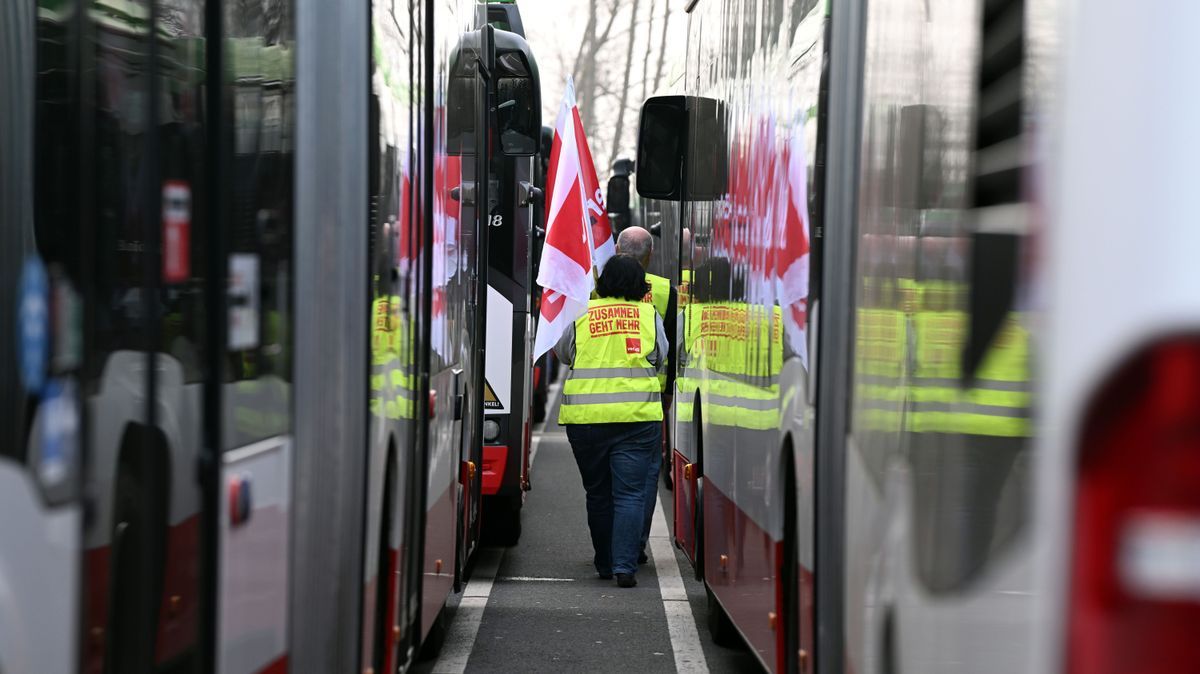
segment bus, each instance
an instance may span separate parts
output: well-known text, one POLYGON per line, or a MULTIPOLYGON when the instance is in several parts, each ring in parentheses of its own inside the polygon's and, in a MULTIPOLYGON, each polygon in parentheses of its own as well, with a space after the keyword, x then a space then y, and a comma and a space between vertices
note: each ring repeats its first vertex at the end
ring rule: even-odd
POLYGON ((678 252, 674 281, 690 280, 689 301, 681 313, 673 420, 674 534, 709 594, 708 627, 718 643, 746 643, 767 670, 785 672, 1186 672, 1198 667, 1200 651, 1189 632, 1199 613, 1189 552, 1195 545, 1197 398, 1194 380, 1200 293, 1188 254, 1198 244, 1186 190, 1174 186, 1200 147, 1187 109, 1195 95, 1169 86, 1198 52, 1186 29, 1196 10, 1047 0, 816 2, 689 2, 684 90, 646 100, 641 110, 637 188, 650 209, 679 216, 663 223, 664 236, 678 252))
MULTIPOLYGON (((531 312, 533 287, 534 211, 543 199, 541 188, 536 185, 537 157, 494 157, 489 177, 495 187, 488 208, 487 321, 480 326, 486 338, 484 401, 485 416, 482 429, 482 534, 492 543, 512 546, 518 542, 521 531, 520 514, 530 482, 530 457, 535 386, 532 353, 535 313, 531 312)), ((479 7, 479 23, 496 27, 499 41, 525 37, 519 7, 514 3, 492 1, 479 7)), ((540 106, 540 86, 532 92, 540 106)), ((533 77, 537 81, 536 63, 530 62, 533 77)))
MULTIPOLYGON (((0 145, 14 170, 3 173, 2 254, 3 358, 0 406, 5 437, 0 447, 0 604, 0 671, 280 672, 296 661, 325 671, 398 670, 441 645, 446 600, 461 584, 479 537, 484 343, 470 327, 485 296, 487 214, 454 198, 499 156, 532 158, 541 132, 534 59, 527 43, 479 24, 471 2, 342 4, 300 0, 263 4, 178 0, 147 2, 50 0, 0 9, 6 91, 0 145)), ((486 202, 489 185, 483 180, 474 193, 486 202)))

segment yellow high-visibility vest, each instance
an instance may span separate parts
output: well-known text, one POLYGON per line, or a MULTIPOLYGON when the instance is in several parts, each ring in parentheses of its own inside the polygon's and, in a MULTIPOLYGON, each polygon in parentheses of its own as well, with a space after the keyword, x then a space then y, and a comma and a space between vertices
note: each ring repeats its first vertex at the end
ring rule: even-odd
MULTIPOLYGON (((768 307, 740 302, 693 303, 686 312, 685 344, 681 346, 686 364, 677 385, 682 395, 697 389, 705 406, 705 412, 713 424, 759 430, 775 428, 779 425, 779 376, 782 369, 782 310, 779 306, 768 307)), ((691 419, 693 399, 689 396, 677 404, 677 418, 691 419)))
POLYGON ((904 412, 908 391, 905 378, 909 362, 909 318, 916 306, 920 288, 913 279, 865 276, 862 281, 862 294, 857 312, 855 355, 856 424, 864 430, 897 433, 903 429, 904 412))
POLYGON ((654 310, 650 304, 610 298, 589 300, 588 311, 575 322, 575 358, 563 386, 559 420, 560 424, 584 424, 659 421, 663 419, 661 404, 661 389, 656 370, 647 357, 656 347, 656 324, 654 310))
POLYGON ((372 302, 371 335, 370 411, 375 416, 394 420, 415 418, 415 400, 416 378, 413 373, 414 364, 411 343, 411 325, 407 324, 401 311, 401 301, 398 295, 379 296, 372 302))
POLYGON ((679 310, 683 310, 688 304, 690 300, 690 287, 694 272, 690 269, 682 269, 680 273, 681 277, 681 281, 677 291, 677 302, 679 310))
POLYGON ((670 283, 666 278, 646 272, 645 277, 647 282, 651 287, 642 301, 653 305, 654 309, 660 317, 665 319, 669 302, 670 288, 670 283))
POLYGON ((915 338, 915 364, 909 389, 909 422, 911 430, 918 432, 956 433, 1000 437, 1027 437, 1033 432, 1029 415, 1031 396, 1028 366, 1028 334, 1014 314, 1009 315, 982 362, 970 387, 962 388, 960 359, 967 328, 967 314, 961 308, 961 284, 944 281, 927 281, 922 284, 921 307, 912 319, 915 338))

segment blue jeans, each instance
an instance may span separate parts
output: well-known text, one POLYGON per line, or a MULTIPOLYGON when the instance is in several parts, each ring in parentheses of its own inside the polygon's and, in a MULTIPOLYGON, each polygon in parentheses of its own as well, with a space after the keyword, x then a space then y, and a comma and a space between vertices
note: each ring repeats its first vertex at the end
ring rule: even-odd
POLYGON ((567 425, 566 430, 586 493, 588 522, 594 550, 594 565, 600 574, 632 574, 636 572, 638 554, 646 543, 647 524, 652 516, 656 502, 658 473, 661 456, 661 423, 645 422, 567 425))

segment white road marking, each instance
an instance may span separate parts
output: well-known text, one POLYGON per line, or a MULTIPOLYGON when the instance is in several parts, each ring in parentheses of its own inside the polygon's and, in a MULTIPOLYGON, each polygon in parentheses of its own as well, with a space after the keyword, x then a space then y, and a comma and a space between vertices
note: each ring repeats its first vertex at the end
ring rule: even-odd
POLYGON ((698 632, 675 556, 664 514, 664 507, 660 495, 652 522, 649 540, 651 554, 656 570, 677 672, 681 673, 705 674, 709 671, 698 632))
POLYGON ((509 576, 496 578, 497 581, 508 582, 575 582, 576 579, 572 578, 546 577, 509 576))
MULTIPOLYGON (((530 467, 531 471, 540 446, 541 439, 548 436, 555 439, 565 438, 565 432, 552 433, 536 432, 531 440, 530 457, 530 467)), ((549 415, 553 410, 561 391, 561 380, 549 386, 546 407, 546 414, 549 415)), ((541 425, 544 430, 545 425, 545 421, 541 425)))
POLYGON ((548 392, 546 406, 547 416, 553 410, 561 391, 563 382, 561 376, 560 379, 548 387, 548 392))
POLYGON ((460 674, 465 671, 496 576, 504 552, 504 548, 484 548, 479 551, 479 556, 472 579, 468 582, 448 632, 443 650, 432 670, 433 674, 460 674))

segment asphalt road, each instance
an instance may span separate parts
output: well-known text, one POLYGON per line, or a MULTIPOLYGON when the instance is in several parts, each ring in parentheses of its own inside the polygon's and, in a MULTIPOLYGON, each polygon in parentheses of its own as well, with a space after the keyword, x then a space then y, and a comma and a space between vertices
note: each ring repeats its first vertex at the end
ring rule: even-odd
POLYGON ((660 503, 668 508, 652 533, 652 560, 639 569, 637 588, 619 589, 612 580, 600 580, 591 565, 592 552, 587 530, 583 488, 563 429, 552 422, 557 415, 556 407, 547 415, 551 422, 538 431, 531 489, 522 512, 523 534, 518 546, 510 548, 484 548, 475 561, 471 580, 464 592, 451 598, 451 628, 439 659, 417 664, 417 673, 497 672, 603 672, 647 674, 657 672, 761 672, 756 659, 744 648, 732 649, 714 645, 706 627, 705 593, 686 559, 669 541, 671 493, 660 486, 660 503))

